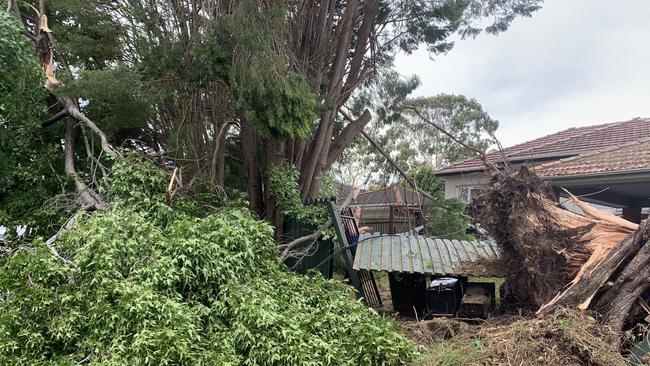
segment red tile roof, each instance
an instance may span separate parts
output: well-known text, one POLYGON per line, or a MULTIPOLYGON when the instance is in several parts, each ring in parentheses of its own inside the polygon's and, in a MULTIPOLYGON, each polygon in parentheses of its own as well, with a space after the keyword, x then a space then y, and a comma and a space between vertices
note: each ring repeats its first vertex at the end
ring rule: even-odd
MULTIPOLYGON (((354 203, 360 205, 379 205, 390 206, 417 205, 418 203, 418 196, 415 191, 403 187, 397 184, 396 184, 380 189, 360 193, 355 199, 354 203)), ((425 205, 430 203, 430 199, 425 197, 420 194, 419 197, 420 201, 419 203, 425 205)))
POLYGON ((544 177, 552 177, 573 176, 590 175, 608 173, 625 173, 650 170, 650 139, 646 138, 619 145, 606 148, 544 164, 536 168, 537 174, 544 177))
MULTIPOLYGON (((533 161, 552 158, 562 158, 611 146, 619 145, 630 141, 650 137, 650 118, 636 118, 631 120, 591 126, 572 128, 504 149, 504 153, 509 162, 533 161)), ((440 175, 483 170, 483 162, 478 158, 471 158, 441 169, 436 173, 440 175)), ((491 152, 487 154, 489 161, 497 161, 502 160, 501 152, 491 152)))

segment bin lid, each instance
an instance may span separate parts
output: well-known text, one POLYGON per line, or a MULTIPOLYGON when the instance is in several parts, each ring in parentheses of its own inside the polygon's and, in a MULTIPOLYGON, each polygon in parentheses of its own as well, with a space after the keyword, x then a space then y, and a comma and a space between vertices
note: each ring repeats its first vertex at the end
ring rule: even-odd
POLYGON ((432 279, 429 288, 442 287, 451 287, 455 286, 459 279, 455 278, 447 277, 443 277, 441 278, 432 279))

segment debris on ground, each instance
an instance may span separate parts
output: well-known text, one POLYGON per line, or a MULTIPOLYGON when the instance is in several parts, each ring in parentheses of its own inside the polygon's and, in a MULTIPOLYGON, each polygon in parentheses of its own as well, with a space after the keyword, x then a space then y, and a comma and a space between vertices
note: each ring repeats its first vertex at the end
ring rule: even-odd
POLYGON ((614 366, 627 364, 611 341, 619 337, 617 333, 607 331, 598 325, 595 319, 583 312, 572 310, 562 310, 553 315, 542 318, 502 317, 493 318, 480 325, 463 324, 451 319, 435 319, 430 321, 412 322, 401 325, 402 330, 414 340, 427 347, 427 353, 421 364, 425 366, 496 365, 552 365, 556 366, 575 365, 614 366))
POLYGON ((454 319, 445 317, 435 318, 428 320, 415 320, 404 317, 397 322, 398 329, 409 337, 409 338, 426 347, 432 347, 443 341, 449 340, 459 335, 479 329, 477 325, 454 319))

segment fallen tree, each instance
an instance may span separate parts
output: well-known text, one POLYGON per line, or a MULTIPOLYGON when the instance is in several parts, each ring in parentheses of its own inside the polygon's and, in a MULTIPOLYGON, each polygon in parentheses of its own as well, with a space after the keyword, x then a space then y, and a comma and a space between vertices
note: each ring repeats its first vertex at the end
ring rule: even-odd
POLYGON ((516 175, 495 174, 489 186, 477 200, 479 215, 478 219, 487 229, 501 247, 503 266, 508 270, 504 296, 512 306, 536 310, 548 302, 564 289, 566 285, 583 274, 583 264, 599 262, 610 249, 636 229, 636 225, 616 217, 590 208, 574 197, 569 200, 584 210, 582 214, 575 213, 560 207, 557 195, 549 184, 543 181, 523 166, 516 175))
POLYGON ((646 221, 638 225, 592 207, 567 192, 569 196, 568 202, 580 209, 580 214, 562 208, 557 194, 552 187, 523 166, 517 174, 495 174, 487 188, 477 200, 479 219, 501 247, 503 265, 507 273, 502 296, 506 306, 526 309, 547 315, 564 308, 575 308, 594 311, 600 316, 600 323, 617 331, 628 330, 649 314, 650 309, 645 303, 650 285, 650 246, 646 245, 650 237, 650 226, 646 221))
POLYGON ((647 304, 648 292, 650 285, 650 245, 647 245, 650 239, 650 226, 646 220, 640 225, 639 229, 614 246, 604 259, 599 261, 585 264, 581 277, 574 280, 566 290, 540 309, 540 313, 550 313, 561 307, 577 307, 583 310, 591 309, 597 311, 601 316, 601 323, 616 330, 623 330, 650 314, 647 304))

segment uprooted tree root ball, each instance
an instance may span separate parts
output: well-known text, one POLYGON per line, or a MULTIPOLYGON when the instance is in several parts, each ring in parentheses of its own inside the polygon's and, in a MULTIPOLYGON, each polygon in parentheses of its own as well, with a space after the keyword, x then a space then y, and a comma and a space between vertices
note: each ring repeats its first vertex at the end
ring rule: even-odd
MULTIPOLYGON (((559 207, 557 196, 552 187, 523 166, 518 173, 513 175, 495 174, 487 187, 476 200, 478 220, 488 231, 500 247, 502 265, 506 273, 506 280, 503 287, 502 302, 506 307, 521 308, 535 311, 552 299, 580 274, 585 263, 601 259, 614 246, 636 229, 616 217, 603 216, 599 213, 586 211, 582 214, 577 214, 559 207)), ((572 198, 575 204, 584 205, 578 199, 572 198)))
MULTIPOLYGON (((479 366, 544 365, 567 366, 583 365, 600 366, 622 366, 627 364, 611 340, 617 338, 617 334, 601 328, 594 318, 581 312, 562 310, 553 315, 539 319, 509 318, 494 318, 481 325, 473 325, 465 327, 458 327, 454 320, 436 320, 434 324, 419 326, 421 333, 406 332, 410 335, 419 334, 416 340, 429 339, 437 339, 427 345, 429 349, 421 363, 424 366, 479 366), (450 337, 450 330, 457 332, 450 337), (441 332, 442 336, 438 336, 435 332, 441 332), (447 328, 442 323, 449 323, 447 328)), ((418 327, 410 324, 409 328, 418 327)))

